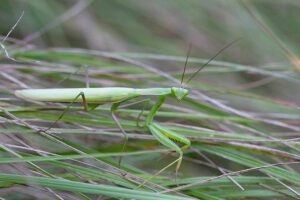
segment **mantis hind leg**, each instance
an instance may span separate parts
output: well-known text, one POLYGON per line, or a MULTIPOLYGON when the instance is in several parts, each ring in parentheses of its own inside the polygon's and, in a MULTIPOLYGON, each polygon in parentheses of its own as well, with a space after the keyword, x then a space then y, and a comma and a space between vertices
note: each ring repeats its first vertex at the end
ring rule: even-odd
MULTIPOLYGON (((71 102, 64 111, 59 117, 47 130, 51 129, 59 120, 61 120, 64 115, 69 111, 71 106, 75 103, 78 98, 81 97, 82 98, 82 102, 84 109, 85 112, 88 112, 88 107, 92 108, 89 110, 93 110, 99 106, 101 104, 90 104, 90 106, 88 106, 85 96, 84 92, 80 92, 71 102)), ((78 73, 83 68, 85 69, 86 85, 87 88, 89 88, 90 83, 88 73, 88 66, 86 65, 84 65, 68 76, 57 83, 56 85, 58 85, 60 84, 71 77, 72 76, 78 73)))
POLYGON ((73 102, 70 102, 66 109, 61 113, 57 120, 54 121, 47 129, 43 130, 40 131, 47 131, 54 127, 57 123, 57 122, 61 120, 64 115, 69 111, 71 106, 77 101, 77 99, 81 97, 82 98, 83 108, 84 106, 84 111, 86 111, 87 113, 88 107, 84 93, 85 92, 81 92, 71 101, 73 102))

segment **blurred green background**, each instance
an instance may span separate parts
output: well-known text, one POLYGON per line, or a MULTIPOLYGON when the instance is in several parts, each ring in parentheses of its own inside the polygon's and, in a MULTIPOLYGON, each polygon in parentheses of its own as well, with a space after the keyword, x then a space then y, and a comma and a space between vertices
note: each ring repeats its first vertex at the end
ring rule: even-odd
MULTIPOLYGON (((193 49, 193 54, 199 57, 209 57, 225 44, 237 38, 243 39, 223 54, 229 60, 251 64, 282 63, 286 62, 285 56, 282 55, 281 51, 259 27, 238 1, 226 1, 214 0, 210 1, 192 0, 183 1, 179 0, 151 0, 147 1, 131 0, 106 0, 90 1, 86 0, 74 1, 18 0, 2 0, 0 8, 1 32, 4 36, 24 10, 25 14, 12 36, 21 39, 27 38, 40 31, 40 37, 35 38, 33 43, 40 46, 49 47, 54 46, 79 47, 109 51, 126 51, 186 55, 187 47, 191 42, 193 49)), ((300 3, 296 0, 276 1, 264 0, 254 1, 249 1, 268 26, 292 49, 299 52, 298 48, 300 29, 298 25, 300 3)))

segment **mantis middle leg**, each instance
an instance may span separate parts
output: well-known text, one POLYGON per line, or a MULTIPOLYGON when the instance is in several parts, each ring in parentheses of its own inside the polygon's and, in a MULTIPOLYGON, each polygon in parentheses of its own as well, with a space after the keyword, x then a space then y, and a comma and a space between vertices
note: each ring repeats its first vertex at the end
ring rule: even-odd
MULTIPOLYGON (((125 102, 129 101, 131 99, 127 99, 125 100, 120 102, 114 103, 112 104, 111 109, 111 114, 113 119, 118 127, 121 131, 124 137, 122 148, 121 152, 122 151, 123 153, 125 149, 128 141, 128 137, 126 132, 124 128, 122 126, 118 118, 115 113, 120 106, 125 102)), ((125 107, 141 103, 142 102, 148 102, 151 100, 149 99, 146 99, 126 105, 122 106, 125 107)), ((120 156, 118 163, 119 167, 121 166, 122 156, 120 156)), ((139 115, 138 118, 140 117, 139 115)), ((138 126, 138 121, 137 124, 138 126)))
MULTIPOLYGON (((113 119, 118 127, 121 131, 124 137, 122 148, 121 152, 122 151, 123 153, 125 149, 128 141, 128 137, 126 132, 125 130, 122 126, 118 118, 115 113, 116 111, 120 106, 122 104, 125 102, 126 102, 132 99, 133 98, 130 98, 119 102, 113 103, 111 107, 111 114, 113 119)), ((119 159, 118 163, 119 167, 121 166, 122 156, 120 156, 119 159)), ((129 104, 130 105, 125 105, 127 106, 137 104, 144 101, 145 100, 141 101, 129 104)))
MULTIPOLYGON (((117 102, 118 103, 113 103, 111 107, 111 113, 112 117, 119 129, 120 129, 122 133, 124 138, 121 152, 124 152, 126 146, 128 141, 128 137, 126 132, 119 121, 115 113, 115 112, 118 108, 123 102, 127 101, 126 99, 125 101, 117 102)), ((120 168, 122 160, 122 156, 119 157, 118 165, 120 168)))

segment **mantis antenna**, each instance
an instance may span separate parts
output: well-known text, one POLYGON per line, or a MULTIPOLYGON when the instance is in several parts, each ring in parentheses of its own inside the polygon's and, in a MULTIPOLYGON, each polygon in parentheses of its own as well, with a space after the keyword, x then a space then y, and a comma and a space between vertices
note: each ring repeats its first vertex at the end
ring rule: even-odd
POLYGON ((186 58, 184 67, 181 79, 181 84, 180 82, 181 88, 183 83, 183 82, 186 70, 187 65, 191 50, 191 44, 189 44, 188 50, 186 58))
POLYGON ((188 84, 201 70, 205 67, 213 60, 221 53, 228 48, 241 39, 242 38, 237 38, 239 39, 236 39, 226 45, 222 48, 212 57, 205 63, 196 71, 189 77, 185 84, 188 84))

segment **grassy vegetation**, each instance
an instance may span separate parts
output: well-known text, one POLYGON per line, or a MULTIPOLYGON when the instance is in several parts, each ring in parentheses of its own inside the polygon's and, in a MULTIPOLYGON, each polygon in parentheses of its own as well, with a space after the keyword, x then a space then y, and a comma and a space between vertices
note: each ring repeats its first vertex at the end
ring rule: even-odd
MULTIPOLYGON (((144 1, 126 0, 98 1, 13 1, 3 0, 0 9, 1 25, 0 82, 0 197, 6 199, 194 199, 298 199, 300 195, 299 152, 300 115, 299 68, 299 30, 298 21, 300 3, 295 0, 280 2, 267 1, 197 1, 163 0, 144 1), (184 152, 183 162, 177 178, 175 174, 175 165, 156 175, 163 168, 175 160, 179 156, 162 145, 145 128, 137 126, 138 116, 143 108, 143 103, 119 109, 117 115, 129 138, 125 151, 121 152, 123 136, 111 116, 109 104, 102 105, 87 113, 80 104, 74 104, 61 120, 52 125, 66 108, 67 104, 48 102, 27 101, 14 97, 14 90, 25 88, 68 88, 85 87, 88 81, 91 87, 135 87, 142 88, 179 86, 188 47, 192 44, 192 52, 187 66, 186 79, 225 45, 237 38, 242 39, 215 59, 193 80, 186 86, 190 91, 190 95, 182 101, 169 97, 154 119, 157 123, 192 140, 192 146, 184 152), (12 28, 24 9, 24 15, 16 26, 12 28), (118 167, 118 158, 123 156, 122 165, 118 167), (11 29, 11 35, 5 37, 11 29)), ((147 105, 141 117, 142 125, 151 107, 147 105)), ((129 102, 136 102, 146 98, 137 98, 129 102)), ((152 105, 157 98, 150 96, 152 105)))

